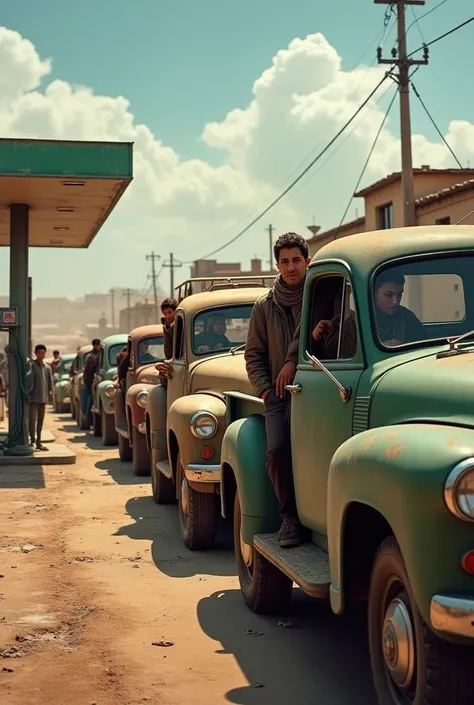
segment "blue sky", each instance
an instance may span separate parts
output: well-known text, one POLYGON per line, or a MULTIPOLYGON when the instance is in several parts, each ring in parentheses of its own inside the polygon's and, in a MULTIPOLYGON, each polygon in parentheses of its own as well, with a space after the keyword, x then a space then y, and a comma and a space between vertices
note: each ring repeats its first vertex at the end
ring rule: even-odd
MULTIPOLYGON (((75 3, 58 0, 23 0, 2 3, 1 23, 31 41, 42 58, 52 57, 53 69, 45 83, 57 78, 91 87, 98 94, 127 97, 137 122, 146 124, 163 143, 170 146, 184 159, 199 158, 217 166, 226 155, 207 146, 200 138, 204 125, 211 121, 222 121, 231 109, 248 106, 252 96, 252 84, 269 65, 277 51, 288 46, 292 39, 321 31, 342 57, 344 69, 351 70, 363 56, 365 63, 371 63, 375 50, 375 38, 381 30, 385 6, 376 5, 370 0, 339 0, 331 3, 314 0, 242 0, 238 3, 222 0, 87 0, 75 3)), ((472 55, 474 24, 431 48, 430 67, 420 69, 416 78, 417 86, 443 132, 453 117, 474 121, 474 96, 470 88, 474 66, 472 55)), ((473 15, 472 0, 449 0, 419 23, 427 41, 473 15)), ((435 141, 438 137, 413 96, 412 105, 413 129, 435 141)), ((412 50, 421 44, 420 28, 414 24, 409 33, 409 46, 412 50)), ((439 0, 428 0, 424 8, 415 7, 415 12, 420 15, 438 4, 439 0)), ((407 8, 408 25, 413 21, 412 10, 407 8)), ((392 132, 397 133, 397 118, 392 119, 392 132)), ((123 284, 135 286, 139 281, 130 281, 123 284)), ((387 43, 387 54, 393 44, 387 43)), ((296 165, 288 164, 288 172, 296 165)))

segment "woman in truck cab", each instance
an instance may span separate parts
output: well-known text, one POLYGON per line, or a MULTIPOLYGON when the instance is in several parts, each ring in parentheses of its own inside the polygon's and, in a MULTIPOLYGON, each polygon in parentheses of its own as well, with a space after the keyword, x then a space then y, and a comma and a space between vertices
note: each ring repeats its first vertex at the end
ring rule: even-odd
POLYGON ((405 284, 405 277, 399 272, 388 268, 377 277, 375 287, 375 302, 377 331, 380 340, 385 346, 392 347, 406 343, 424 340, 426 335, 423 325, 412 311, 401 305, 405 284))

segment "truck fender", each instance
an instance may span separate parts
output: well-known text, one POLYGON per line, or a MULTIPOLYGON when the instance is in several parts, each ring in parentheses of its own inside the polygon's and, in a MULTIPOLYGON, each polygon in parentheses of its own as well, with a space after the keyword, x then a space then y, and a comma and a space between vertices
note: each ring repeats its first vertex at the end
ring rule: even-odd
POLYGON ((146 383, 138 383, 129 387, 126 393, 126 398, 127 416, 129 420, 129 433, 131 438, 132 427, 138 427, 145 419, 145 409, 137 404, 136 398, 141 391, 145 390, 149 393, 153 386, 146 383))
POLYGON ((157 451, 157 460, 163 460, 167 459, 167 436, 166 432, 167 416, 167 388, 159 384, 149 391, 145 410, 147 443, 148 449, 157 451))
POLYGON ((113 409, 111 402, 115 399, 116 393, 113 397, 109 397, 105 394, 105 390, 109 388, 113 388, 115 386, 111 380, 103 380, 98 384, 97 395, 99 403, 99 411, 103 410, 107 413, 112 413, 113 409))
POLYGON ((328 493, 328 542, 331 570, 331 605, 336 614, 344 610, 344 593, 350 581, 349 565, 365 565, 369 578, 374 556, 380 542, 390 533, 397 539, 405 562, 416 602, 425 621, 430 625, 430 605, 432 596, 440 592, 459 593, 472 591, 472 577, 463 571, 460 561, 465 552, 472 549, 472 524, 459 520, 449 511, 444 500, 444 484, 451 470, 461 461, 474 456, 474 430, 444 425, 415 423, 376 428, 359 433, 341 445, 333 457, 329 470, 328 493))
POLYGON ((214 465, 220 465, 222 439, 227 426, 227 413, 225 401, 214 395, 203 392, 179 397, 169 408, 167 418, 167 432, 169 456, 172 461, 174 474, 176 470, 176 452, 173 453, 171 437, 175 438, 182 462, 185 468, 188 464, 208 462, 214 465), (218 427, 216 434, 209 439, 200 439, 195 437, 191 431, 191 419, 197 411, 206 411, 217 417, 218 427), (201 452, 204 447, 213 447, 214 455, 212 459, 208 461, 203 460, 201 452))
POLYGON ((256 414, 231 423, 227 429, 223 440, 221 454, 221 506, 224 517, 229 506, 228 497, 233 486, 234 478, 238 490, 242 516, 241 537, 247 544, 252 544, 254 535, 258 533, 267 533, 277 531, 281 522, 276 498, 266 469, 266 442, 265 421, 262 415, 256 414))

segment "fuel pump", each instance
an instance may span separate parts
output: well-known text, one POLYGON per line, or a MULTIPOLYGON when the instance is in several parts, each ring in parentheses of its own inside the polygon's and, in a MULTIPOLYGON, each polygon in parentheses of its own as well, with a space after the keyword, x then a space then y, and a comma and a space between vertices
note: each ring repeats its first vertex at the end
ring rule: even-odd
POLYGON ((28 364, 19 344, 18 329, 20 323, 18 319, 18 310, 15 306, 6 308, 0 308, 0 330, 9 332, 9 343, 5 350, 7 355, 9 374, 8 404, 9 410, 9 428, 7 437, 0 444, 0 450, 7 451, 14 446, 21 445, 25 438, 24 430, 26 425, 25 412, 28 399, 28 392, 26 386, 26 379, 28 364))

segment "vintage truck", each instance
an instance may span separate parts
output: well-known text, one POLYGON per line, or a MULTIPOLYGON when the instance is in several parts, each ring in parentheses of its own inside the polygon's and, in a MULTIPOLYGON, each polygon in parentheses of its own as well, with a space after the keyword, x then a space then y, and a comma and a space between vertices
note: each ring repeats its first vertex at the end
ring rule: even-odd
POLYGON ((95 378, 93 388, 92 423, 93 432, 95 436, 102 436, 103 444, 107 446, 117 445, 119 439, 115 428, 114 405, 115 386, 114 382, 117 375, 117 356, 127 344, 128 338, 127 334, 116 334, 107 337, 102 341, 100 354, 99 371, 95 378))
POLYGON ((84 367, 92 351, 92 346, 90 345, 80 346, 70 371, 71 377, 71 414, 82 429, 85 423, 81 410, 80 397, 80 393, 82 386, 82 379, 84 367))
POLYGON ((206 291, 186 296, 177 308, 174 329, 172 369, 173 375, 166 386, 159 385, 149 392, 146 408, 146 426, 148 446, 151 453, 152 492, 156 503, 171 503, 177 500, 181 533, 186 546, 192 550, 207 548, 214 543, 216 519, 219 513, 219 506, 216 500, 220 484, 220 446, 226 426, 227 413, 224 392, 231 383, 238 389, 252 393, 245 371, 241 364, 250 315, 255 301, 267 291, 265 278, 259 277, 236 277, 209 280, 197 279, 189 280, 180 286, 189 290, 189 285, 206 282, 206 291))
POLYGON ((52 401, 53 409, 59 413, 65 413, 70 411, 71 394, 70 375, 70 370, 73 362, 76 356, 73 354, 66 354, 61 357, 60 363, 53 377, 54 384, 52 396, 52 401))
POLYGON ((288 606, 294 581, 307 595, 328 600, 333 611, 340 616, 352 599, 368 600, 368 630, 373 678, 380 705, 424 704, 465 705, 473 702, 472 675, 474 660, 474 386, 470 376, 474 367, 474 226, 432 226, 364 233, 336 240, 319 250, 309 266, 305 287, 298 367, 293 383, 286 388, 290 394, 293 473, 299 519, 308 533, 308 540, 297 548, 280 549, 276 534, 281 520, 266 469, 266 443, 262 400, 227 387, 229 423, 222 444, 221 506, 225 517, 234 512, 234 540, 241 591, 249 607, 257 613, 279 612, 288 606), (331 321, 331 338, 316 340, 319 321, 331 321))
POLYGON ((129 361, 129 366, 125 381, 125 393, 117 384, 113 398, 114 406, 115 428, 118 435, 119 456, 122 461, 132 460, 134 475, 150 475, 150 454, 147 447, 145 427, 145 409, 148 393, 159 381, 159 376, 155 367, 157 362, 164 360, 163 326, 159 324, 137 327, 128 334, 127 347, 127 353, 129 361))

